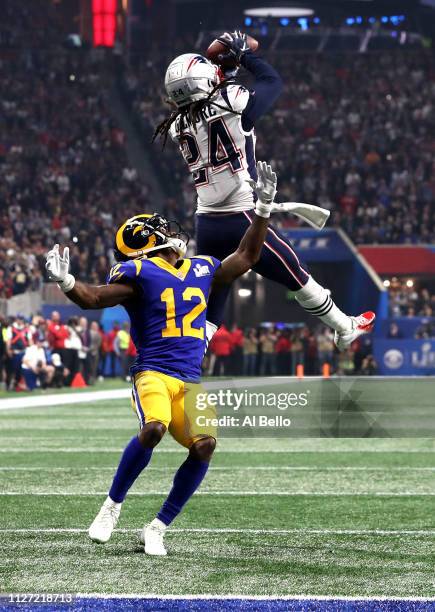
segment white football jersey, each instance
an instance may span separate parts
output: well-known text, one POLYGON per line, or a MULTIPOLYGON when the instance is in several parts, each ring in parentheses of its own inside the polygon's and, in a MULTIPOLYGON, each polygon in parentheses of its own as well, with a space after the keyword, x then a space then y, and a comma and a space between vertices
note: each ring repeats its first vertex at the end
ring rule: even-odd
POLYGON ((192 126, 188 116, 179 117, 172 125, 170 131, 171 138, 178 143, 182 154, 193 177, 198 196, 197 213, 238 211, 252 209, 254 206, 252 189, 246 181, 251 178, 251 173, 255 172, 255 134, 254 129, 249 132, 243 131, 241 123, 241 112, 245 109, 250 95, 248 90, 238 85, 230 85, 212 100, 219 106, 211 105, 205 108, 196 126, 192 126))

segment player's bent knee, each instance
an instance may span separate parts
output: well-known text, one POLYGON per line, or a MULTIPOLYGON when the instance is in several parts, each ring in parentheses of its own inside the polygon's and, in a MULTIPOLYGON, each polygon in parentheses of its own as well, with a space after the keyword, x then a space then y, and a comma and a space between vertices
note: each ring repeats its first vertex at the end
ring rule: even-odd
POLYGON ((164 424, 156 421, 154 421, 145 424, 141 430, 138 436, 139 440, 143 446, 149 448, 153 448, 160 442, 166 431, 166 428, 164 424))
POLYGON ((216 441, 214 437, 209 436, 196 441, 192 446, 190 450, 190 454, 197 459, 203 461, 209 461, 211 458, 216 447, 216 441))

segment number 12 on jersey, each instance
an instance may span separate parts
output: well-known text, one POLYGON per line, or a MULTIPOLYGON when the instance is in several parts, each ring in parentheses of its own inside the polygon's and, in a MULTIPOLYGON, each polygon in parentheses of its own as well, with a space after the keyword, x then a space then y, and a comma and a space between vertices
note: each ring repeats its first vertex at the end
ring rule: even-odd
POLYGON ((182 328, 176 326, 176 310, 174 289, 170 288, 165 289, 161 294, 160 298, 166 305, 166 325, 162 332, 162 337, 175 337, 188 336, 204 340, 204 325, 198 328, 191 326, 194 322, 207 307, 206 299, 202 290, 198 287, 187 287, 182 294, 183 301, 193 301, 194 297, 200 301, 193 305, 190 311, 185 314, 182 319, 182 328))

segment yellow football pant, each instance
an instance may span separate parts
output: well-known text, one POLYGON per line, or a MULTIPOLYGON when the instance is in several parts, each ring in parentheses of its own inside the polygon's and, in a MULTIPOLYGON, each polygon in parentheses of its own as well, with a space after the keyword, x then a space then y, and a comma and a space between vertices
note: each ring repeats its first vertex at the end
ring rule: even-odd
POLYGON ((209 436, 216 438, 216 426, 211 423, 216 417, 215 409, 207 404, 205 399, 206 395, 200 384, 186 383, 168 375, 155 371, 144 371, 134 375, 132 395, 132 405, 138 417, 141 429, 146 423, 155 421, 163 424, 168 430, 176 441, 184 447, 189 448, 199 439, 209 436))

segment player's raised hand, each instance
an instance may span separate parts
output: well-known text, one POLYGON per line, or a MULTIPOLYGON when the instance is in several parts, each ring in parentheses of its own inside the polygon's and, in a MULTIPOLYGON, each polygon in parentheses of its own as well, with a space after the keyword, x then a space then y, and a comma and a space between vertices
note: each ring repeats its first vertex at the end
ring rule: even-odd
POLYGON ((69 274, 69 267, 70 263, 69 252, 69 248, 65 247, 63 251, 63 255, 60 255, 59 244, 55 244, 53 248, 48 253, 46 257, 46 266, 45 264, 49 279, 58 283, 62 291, 66 292, 72 289, 75 283, 75 279, 73 275, 69 274))
POLYGON ((258 161, 256 166, 258 176, 257 183, 253 180, 248 181, 258 198, 256 205, 255 211, 258 215, 266 218, 270 216, 272 206, 277 190, 277 177, 270 164, 265 163, 267 162, 258 161))
POLYGON ((59 244, 55 244, 53 248, 48 253, 46 257, 46 264, 45 266, 50 280, 57 282, 63 282, 65 279, 69 271, 69 248, 65 246, 62 257, 60 254, 59 244))
POLYGON ((218 59, 222 62, 230 60, 234 61, 236 64, 240 64, 241 59, 244 54, 251 49, 247 40, 247 35, 238 30, 231 33, 226 32, 221 36, 218 39, 221 43, 227 47, 226 53, 220 54, 218 59))

